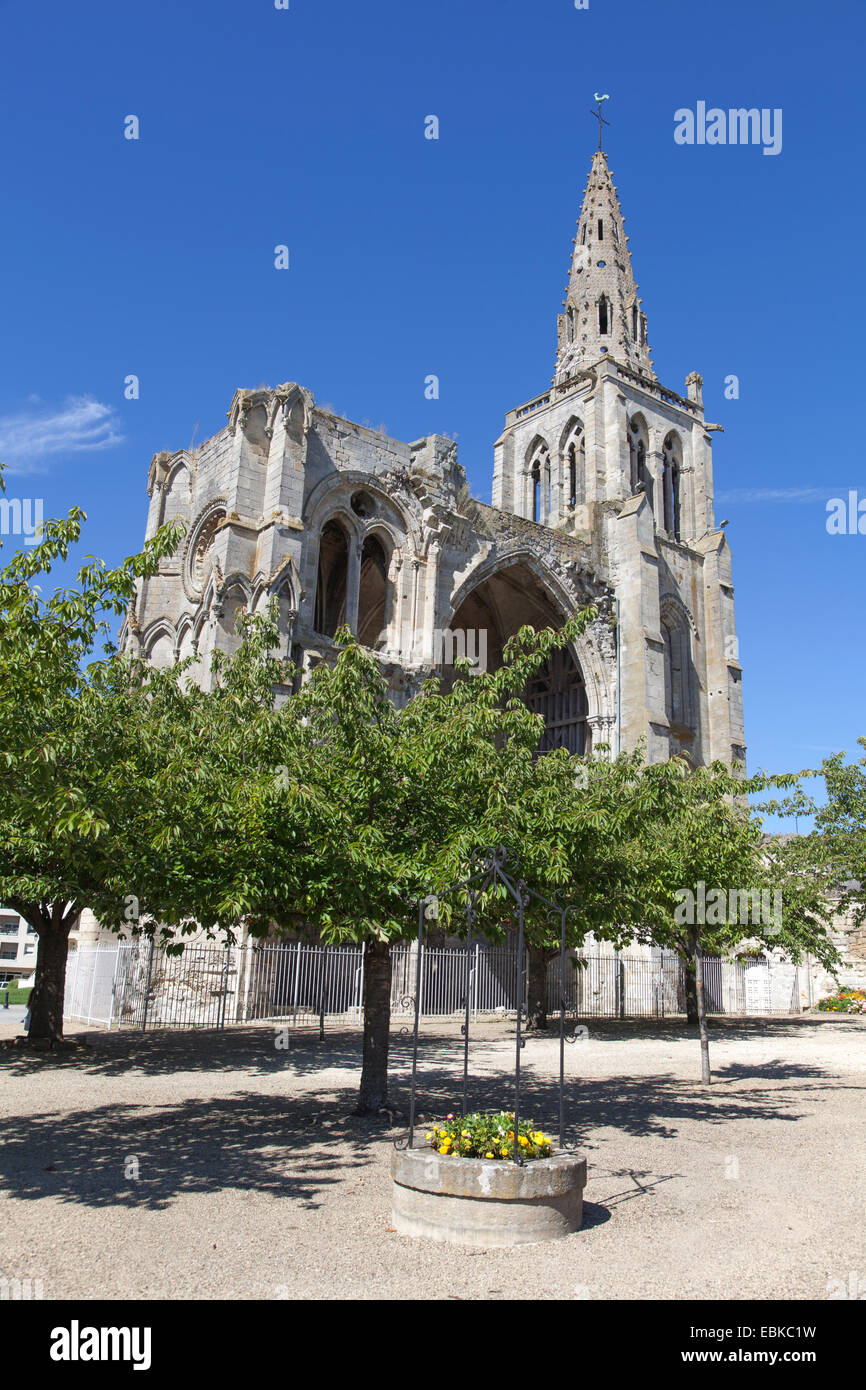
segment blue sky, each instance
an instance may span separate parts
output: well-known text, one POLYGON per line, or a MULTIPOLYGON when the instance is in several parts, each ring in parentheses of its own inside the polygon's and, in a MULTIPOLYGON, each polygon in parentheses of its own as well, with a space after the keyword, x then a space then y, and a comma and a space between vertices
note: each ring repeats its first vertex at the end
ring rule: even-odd
POLYGON ((0 0, 5 52, 0 97, 4 155, 0 455, 15 467, 8 495, 43 498, 46 516, 81 504, 89 515, 83 550, 115 561, 140 546, 146 517, 146 471, 153 452, 200 442, 221 428, 235 388, 298 379, 324 404, 408 441, 437 430, 455 437, 474 493, 489 500, 493 448, 506 411, 548 386, 575 222, 597 134, 589 112, 594 91, 609 93, 606 145, 621 198, 659 379, 680 392, 691 369, 704 374, 707 418, 725 426, 714 438, 718 519, 730 519, 750 766, 784 770, 808 766, 866 732, 863 597, 866 535, 827 535, 826 501, 854 489, 866 500, 859 391, 864 357, 862 61, 866 16, 861 0, 695 3, 691 0, 594 0, 579 12, 571 0, 295 1, 283 12, 267 0, 32 5, 0 0), (783 109, 783 149, 774 157, 753 146, 678 146, 673 139, 675 110, 706 105, 783 109), (273 247, 288 244, 292 268, 275 271, 273 247), (122 138, 126 115, 139 116, 140 140, 122 138), (440 140, 424 140, 426 115, 440 117, 440 140), (128 374, 140 377, 140 400, 123 399, 128 374), (440 400, 424 399, 427 374, 440 377, 440 400), (724 399, 725 377, 739 377, 739 400, 724 399))

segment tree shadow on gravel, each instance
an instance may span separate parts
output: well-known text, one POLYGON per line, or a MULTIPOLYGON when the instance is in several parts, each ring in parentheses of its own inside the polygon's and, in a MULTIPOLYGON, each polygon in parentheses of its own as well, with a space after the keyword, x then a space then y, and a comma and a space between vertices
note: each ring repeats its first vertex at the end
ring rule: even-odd
MULTIPOLYGON (((333 1029, 320 1041, 317 1032, 308 1028, 293 1030, 280 1027, 243 1026, 220 1030, 174 1030, 94 1032, 75 1035, 68 1042, 75 1044, 48 1051, 39 1051, 24 1047, 6 1047, 0 1050, 0 1070, 7 1069, 14 1075, 39 1073, 50 1067, 110 1077, 132 1071, 148 1076, 171 1076, 186 1072, 216 1073, 242 1071, 251 1075, 271 1075, 283 1072, 304 1076, 333 1068, 357 1068, 360 1077, 362 1042, 360 1029, 333 1029)), ((397 1033, 390 1040, 394 1057, 401 1057, 412 1041, 397 1033)), ((453 1051, 454 1043, 442 1042, 453 1051)))
POLYGON ((818 1079, 823 1078, 825 1085, 832 1083, 837 1089, 864 1089, 821 1067, 775 1059, 767 1062, 726 1062, 713 1071, 712 1085, 717 1087, 755 1080, 770 1082, 796 1082, 800 1080, 813 1078, 818 1079))
POLYGON ((21 1130, 8 1130, 0 1155, 1 1184, 19 1199, 36 1200, 49 1197, 94 1207, 165 1208, 180 1194, 242 1190, 265 1193, 315 1209, 329 1190, 366 1164, 369 1147, 382 1138, 382 1125, 345 1117, 346 1098, 340 1103, 314 1107, 280 1097, 243 1094, 235 1097, 185 1101, 156 1108, 113 1103, 98 1109, 31 1115, 21 1130))
MULTIPOLYGON (((352 1176, 360 1180, 371 1165, 381 1170, 384 1143, 405 1134, 412 1038, 397 1033, 392 1039, 394 1111, 365 1119, 353 1116, 361 1058, 361 1036, 355 1029, 328 1035, 322 1044, 307 1032, 284 1051, 275 1049, 273 1029, 243 1028, 214 1033, 101 1034, 93 1047, 46 1054, 5 1050, 1 1060, 10 1076, 56 1073, 58 1110, 7 1121, 0 1157, 0 1181, 16 1196, 30 1201, 46 1197, 95 1207, 164 1208, 182 1193, 246 1190, 282 1197, 308 1208, 348 1199, 352 1176), (88 1078, 122 1079, 131 1071, 166 1080, 163 1105, 150 1086, 147 1105, 90 1102, 88 1078), (171 1098, 173 1076, 235 1073, 236 1094, 178 1100, 171 1098), (293 1081, 314 1077, 331 1068, 347 1068, 349 1077, 322 1079, 321 1093, 291 1091, 293 1081), (285 1094, 258 1094, 255 1077, 285 1073, 285 1094), (133 1155, 138 1161, 138 1178, 126 1177, 133 1155)), ((675 1138, 686 1125, 798 1120, 820 1103, 831 1076, 818 1067, 775 1060, 762 1066, 727 1062, 709 1088, 665 1073, 568 1079, 566 1098, 566 1146, 592 1148, 598 1131, 610 1130, 634 1137, 675 1138)), ((454 1030, 447 1035, 423 1034, 419 1054, 416 1143, 424 1143, 425 1128, 435 1117, 461 1110, 463 1043, 454 1030)), ((473 1037, 467 1093, 468 1109, 511 1110, 514 1096, 511 1050, 490 1054, 489 1045, 514 1041, 513 1029, 473 1037)), ((559 1099, 554 1048, 535 1049, 531 1039, 524 1053, 520 1114, 557 1135, 559 1099)), ((623 1169, 624 1201, 647 1193, 634 1174, 623 1169)))
MULTIPOLYGON (((819 1037, 839 1035, 859 1030, 866 1033, 866 1016, 844 1016, 829 1014, 769 1015, 748 1017, 713 1015, 707 1019, 710 1041, 753 1040, 761 1038, 788 1038, 805 1037, 814 1026, 820 1029, 819 1037)), ((698 1026, 687 1023, 685 1017, 617 1019, 588 1016, 571 1021, 588 1028, 590 1037, 598 1041, 699 1041, 698 1026)), ((558 1036, 558 1018, 555 1018, 546 1032, 542 1031, 537 1035, 554 1041, 558 1036)))
MULTIPOLYGON (((817 1068, 788 1066, 768 1075, 757 1073, 761 1081, 776 1083, 735 1091, 723 1086, 707 1087, 661 1073, 641 1076, 619 1075, 604 1078, 568 1079, 566 1086, 566 1144, 585 1143, 595 1130, 610 1128, 635 1137, 673 1138, 686 1123, 726 1124, 732 1121, 799 1120, 805 1113, 805 1106, 819 1103, 827 1083, 827 1075, 817 1068)), ((527 1073, 522 1077, 520 1113, 555 1136, 558 1129, 559 1092, 556 1081, 527 1073)), ((452 1078, 424 1075, 419 1086, 418 1109, 430 1119, 450 1109, 459 1112, 454 1100, 461 1095, 452 1078)), ((494 1078, 472 1079, 467 1092, 468 1109, 511 1109, 513 1105, 513 1079, 504 1076, 497 1091, 494 1078)), ((736 1080, 753 1079, 747 1068, 736 1080)))

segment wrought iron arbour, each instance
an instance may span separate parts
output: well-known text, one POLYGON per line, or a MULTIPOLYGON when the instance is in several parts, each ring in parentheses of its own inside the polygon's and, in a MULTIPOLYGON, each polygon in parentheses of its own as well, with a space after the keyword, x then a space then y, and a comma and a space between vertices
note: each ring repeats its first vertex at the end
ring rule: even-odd
MULTIPOLYGON (((565 1017, 567 1005, 565 979, 566 957, 566 933, 568 917, 580 911, 576 905, 563 906, 531 888, 508 869, 520 865, 516 855, 502 845, 476 852, 471 861, 474 871, 465 879, 441 891, 429 894, 418 902, 418 945, 415 982, 413 1044, 408 1135, 399 1146, 413 1148, 416 1112, 418 1047, 421 1003, 421 961, 425 921, 435 914, 435 906, 440 899, 464 893, 466 898, 465 1015, 462 1027, 464 1050, 462 1113, 466 1115, 469 1059, 470 1009, 470 983, 472 939, 479 898, 499 883, 516 905, 518 923, 517 964, 517 1010, 514 1088, 514 1132, 517 1136, 520 1116, 520 1086, 521 1052, 526 1043, 521 1029, 524 1014, 523 981, 525 954, 525 910, 533 901, 547 908, 548 921, 560 923, 560 1030, 559 1105, 559 1149, 565 1150, 565 1043, 575 1041, 575 1033, 566 1030, 565 1017)), ((513 1158, 515 1163, 522 1164, 523 1158, 515 1141, 513 1158)))

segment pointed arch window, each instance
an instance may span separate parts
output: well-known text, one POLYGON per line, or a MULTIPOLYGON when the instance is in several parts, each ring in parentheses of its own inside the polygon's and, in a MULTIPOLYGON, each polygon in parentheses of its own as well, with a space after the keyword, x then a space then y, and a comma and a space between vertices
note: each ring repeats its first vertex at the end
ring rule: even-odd
POLYGON ((642 489, 646 495, 651 509, 654 507, 654 492, 652 476, 647 463, 648 439, 646 427, 641 416, 637 416, 630 422, 628 436, 630 467, 630 481, 632 496, 642 489))
POLYGON ((162 495, 162 511, 160 524, 165 524, 178 518, 189 519, 191 502, 191 482, 189 470, 184 463, 174 469, 163 488, 162 495))
POLYGON ((681 536, 681 509, 680 486, 682 467, 682 447, 678 436, 673 431, 665 437, 663 448, 663 472, 664 528, 667 534, 679 542, 681 536))
POLYGON ((600 335, 608 335, 610 331, 611 312, 610 311, 610 301, 607 295, 603 294, 598 301, 598 327, 600 335))
POLYGON ((368 535, 364 541, 361 556, 358 604, 357 635, 361 644, 375 650, 384 647, 389 616, 388 609, 388 562, 382 542, 374 535, 368 535))
POLYGON ((585 222, 581 232, 580 244, 585 245, 586 241, 587 227, 585 222))
POLYGON ((575 336, 575 320, 573 307, 569 306, 567 310, 567 342, 570 344, 574 342, 575 336))
POLYGON ((585 502, 585 439, 582 425, 576 421, 569 432, 563 453, 565 468, 564 482, 568 508, 570 509, 585 502))
POLYGON ((632 308, 632 334, 633 342, 637 343, 639 336, 639 318, 637 305, 635 304, 632 308))
POLYGON ((695 678, 691 646, 691 632, 688 619, 677 601, 663 601, 661 615, 661 629, 664 645, 665 712, 670 724, 672 736, 681 744, 691 742, 697 730, 695 691, 695 678))
POLYGON ((317 584, 314 614, 314 626, 316 631, 327 637, 333 637, 340 626, 345 624, 348 568, 348 540, 345 530, 338 522, 331 520, 323 527, 320 538, 317 584))
POLYGON ((528 474, 531 491, 530 512, 533 521, 540 524, 546 524, 551 514, 551 478, 548 445, 538 437, 531 447, 528 474))
POLYGON ((602 219, 598 219, 598 240, 601 241, 604 239, 604 225, 602 219))
POLYGON ((247 596, 240 585, 234 584, 226 592, 216 610, 220 635, 219 645, 222 650, 232 653, 240 646, 241 636, 238 626, 240 615, 247 610, 247 596))

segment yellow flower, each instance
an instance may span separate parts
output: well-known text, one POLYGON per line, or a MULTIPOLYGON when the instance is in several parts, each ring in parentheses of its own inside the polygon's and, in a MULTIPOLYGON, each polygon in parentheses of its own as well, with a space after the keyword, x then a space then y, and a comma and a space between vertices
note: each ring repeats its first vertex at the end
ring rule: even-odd
POLYGON ((448 1155, 451 1147, 450 1144, 444 1144, 439 1148, 439 1152, 444 1155, 448 1155))
POLYGON ((489 1159, 493 1159, 495 1155, 491 1152, 486 1152, 485 1157, 489 1159))

